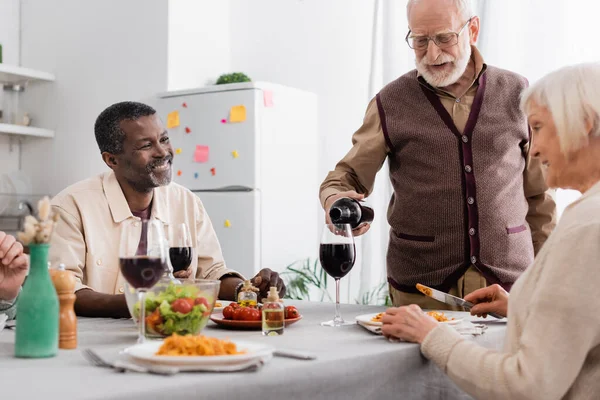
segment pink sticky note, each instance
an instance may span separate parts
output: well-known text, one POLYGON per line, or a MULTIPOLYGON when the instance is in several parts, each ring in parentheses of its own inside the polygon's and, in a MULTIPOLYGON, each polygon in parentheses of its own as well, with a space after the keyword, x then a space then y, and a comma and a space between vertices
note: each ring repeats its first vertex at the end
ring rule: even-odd
POLYGON ((204 163, 208 161, 209 153, 209 146, 197 145, 194 154, 194 161, 198 163, 204 163))
POLYGON ((274 106, 273 101, 273 92, 268 90, 264 90, 266 91, 263 91, 264 105, 266 107, 272 107, 274 106))

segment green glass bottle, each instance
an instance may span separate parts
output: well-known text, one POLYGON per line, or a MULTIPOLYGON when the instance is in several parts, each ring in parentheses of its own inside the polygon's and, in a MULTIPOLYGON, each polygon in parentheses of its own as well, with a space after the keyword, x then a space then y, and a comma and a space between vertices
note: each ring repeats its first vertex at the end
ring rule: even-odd
POLYGON ((49 244, 30 244, 30 271, 17 302, 17 314, 15 356, 23 358, 42 358, 55 356, 58 350, 59 334, 59 304, 57 295, 48 271, 48 258, 49 244))

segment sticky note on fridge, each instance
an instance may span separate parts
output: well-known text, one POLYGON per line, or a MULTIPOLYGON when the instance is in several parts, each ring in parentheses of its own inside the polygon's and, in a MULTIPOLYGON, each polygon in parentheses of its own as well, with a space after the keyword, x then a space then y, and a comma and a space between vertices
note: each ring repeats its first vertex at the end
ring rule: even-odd
POLYGON ((231 223, 230 220, 226 219, 224 222, 224 227, 228 228, 231 227, 231 223))
POLYGON ((237 122, 244 122, 246 119, 246 109, 244 105, 237 105, 239 106, 235 106, 231 107, 230 112, 230 122, 234 123, 237 122))
POLYGON ((169 113, 167 117, 167 129, 174 128, 180 125, 179 118, 179 113, 178 111, 174 111, 170 113, 169 113))
POLYGON ((198 163, 204 163, 208 161, 209 155, 209 146, 197 145, 194 154, 194 161, 198 163))
POLYGON ((273 92, 268 90, 264 90, 266 91, 263 91, 264 105, 266 107, 272 107, 274 106, 273 101, 273 92))

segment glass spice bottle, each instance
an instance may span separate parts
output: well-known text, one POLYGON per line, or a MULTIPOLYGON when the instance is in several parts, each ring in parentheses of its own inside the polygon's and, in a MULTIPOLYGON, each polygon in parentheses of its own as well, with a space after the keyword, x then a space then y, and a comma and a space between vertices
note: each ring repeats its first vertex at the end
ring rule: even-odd
POLYGON ((242 287, 239 291, 237 301, 240 306, 245 307, 257 307, 258 299, 257 293, 259 289, 253 286, 250 280, 245 280, 242 287))
POLYGON ((284 325, 285 321, 284 314, 284 304, 280 300, 277 288, 271 286, 267 299, 264 301, 262 309, 262 334, 266 336, 277 336, 284 333, 284 325))

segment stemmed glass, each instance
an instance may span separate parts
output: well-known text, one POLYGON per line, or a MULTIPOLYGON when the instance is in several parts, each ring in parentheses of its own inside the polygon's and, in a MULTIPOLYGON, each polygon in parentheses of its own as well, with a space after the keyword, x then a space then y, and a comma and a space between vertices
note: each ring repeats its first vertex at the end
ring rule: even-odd
POLYGON ((168 236, 170 261, 174 272, 186 270, 190 265, 192 261, 192 245, 191 236, 188 228, 185 223, 178 223, 176 224, 169 225, 167 232, 168 236))
POLYGON ((140 306, 138 343, 143 343, 145 339, 145 297, 146 291, 154 286, 162 277, 167 267, 167 247, 162 223, 157 220, 143 220, 140 225, 138 221, 127 223, 123 227, 120 248, 120 269, 124 278, 136 291, 140 306))
POLYGON ((324 226, 320 246, 320 260, 322 268, 332 277, 335 279, 336 289, 336 301, 335 316, 333 320, 321 323, 322 326, 328 326, 335 327, 353 324, 343 320, 340 311, 340 279, 349 273, 355 262, 355 247, 351 224, 327 224, 324 226))

